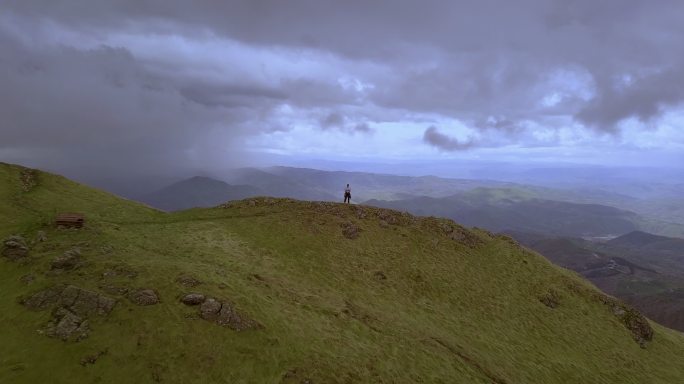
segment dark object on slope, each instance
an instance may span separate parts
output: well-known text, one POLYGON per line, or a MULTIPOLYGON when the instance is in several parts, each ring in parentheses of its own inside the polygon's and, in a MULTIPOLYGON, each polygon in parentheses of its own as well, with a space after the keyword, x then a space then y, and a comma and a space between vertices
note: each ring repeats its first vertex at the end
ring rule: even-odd
POLYGON ((57 285, 38 292, 20 301, 27 309, 38 311, 53 308, 52 317, 44 329, 39 332, 48 336, 60 339, 64 341, 79 341, 88 337, 90 331, 88 319, 91 315, 108 315, 114 308, 116 300, 101 294, 70 285, 57 285))
POLYGON ((154 289, 141 289, 134 292, 129 295, 129 300, 134 303, 141 306, 145 306, 158 304, 160 301, 159 296, 154 289))
POLYGON ((208 298, 200 305, 200 316, 201 318, 215 323, 222 326, 225 326, 236 331, 242 331, 252 329, 260 329, 261 325, 255 321, 240 313, 236 310, 232 304, 224 301, 220 301, 213 298, 208 298))
POLYGON ((51 270, 71 270, 76 269, 80 266, 81 262, 81 253, 79 248, 74 248, 67 251, 61 256, 55 258, 51 264, 51 270))
POLYGON ((9 259, 9 260, 14 261, 25 258, 28 254, 29 249, 24 238, 18 235, 16 236, 12 236, 3 241, 3 246, 2 255, 9 259))
POLYGON ((57 215, 55 222, 57 227, 71 228, 82 228, 85 223, 85 215, 78 213, 61 213, 57 215))

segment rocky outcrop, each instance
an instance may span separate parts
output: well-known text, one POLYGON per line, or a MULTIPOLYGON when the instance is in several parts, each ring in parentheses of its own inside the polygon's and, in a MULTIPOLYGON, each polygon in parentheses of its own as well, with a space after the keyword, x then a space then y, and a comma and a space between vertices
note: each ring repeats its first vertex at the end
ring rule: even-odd
POLYGON ((610 308, 612 312, 631 333, 634 339, 642 348, 646 348, 647 342, 652 341, 654 332, 648 321, 640 312, 612 297, 605 295, 600 295, 599 300, 610 308))
POLYGON ((25 239, 21 236, 15 235, 11 236, 3 241, 3 246, 2 255, 12 261, 17 261, 26 258, 28 255, 29 249, 25 239))
POLYGON ((64 341, 79 341, 88 337, 90 330, 88 320, 65 308, 57 308, 54 312, 51 320, 44 331, 47 336, 51 337, 58 338, 64 341))
POLYGON ((252 329, 257 329, 261 327, 257 322, 238 312, 231 303, 224 301, 223 302, 213 298, 208 298, 200 305, 200 317, 208 321, 214 322, 219 325, 227 327, 237 331, 242 331, 252 329))
POLYGON ((72 248, 59 257, 55 258, 51 264, 51 270, 70 270, 77 269, 81 264, 82 259, 81 252, 79 248, 72 248))
POLYGON ((108 315, 113 309, 117 301, 113 299, 93 291, 86 290, 72 285, 58 285, 38 292, 22 300, 21 303, 29 309, 38 311, 53 308, 52 318, 43 331, 48 336, 57 338, 67 341, 79 341, 88 336, 90 330, 88 321, 88 317, 95 315, 108 315))
POLYGON ((38 183, 38 175, 37 171, 28 168, 24 168, 21 172, 20 177, 21 187, 24 192, 28 192, 32 190, 38 183))

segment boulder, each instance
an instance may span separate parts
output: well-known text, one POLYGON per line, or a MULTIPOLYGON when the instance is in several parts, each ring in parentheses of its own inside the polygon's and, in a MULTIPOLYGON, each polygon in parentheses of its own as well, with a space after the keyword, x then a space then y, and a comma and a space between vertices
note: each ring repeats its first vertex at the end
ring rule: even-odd
POLYGON ((202 284, 202 282, 192 276, 184 274, 182 274, 176 278, 176 282, 186 287, 192 288, 202 284))
POLYGON ((51 270, 71 270, 76 269, 80 266, 81 262, 81 253, 79 248, 74 248, 67 251, 61 256, 54 259, 51 265, 51 270))
POLYGON ((237 331, 241 331, 249 329, 258 328, 258 324, 254 321, 244 316, 237 312, 233 306, 228 303, 223 303, 223 304, 216 320, 217 325, 226 326, 232 329, 237 331))
POLYGON ((141 289, 136 291, 129 294, 129 300, 134 303, 141 306, 145 306, 158 304, 160 302, 159 298, 157 294, 154 290, 150 289, 141 289))
POLYGON ((11 236, 3 241, 3 248, 2 255, 12 261, 16 261, 27 257, 29 249, 27 245, 26 240, 21 236, 15 235, 11 236))
POLYGON ((205 301, 206 297, 202 294, 196 293, 192 293, 185 295, 180 301, 187 305, 197 305, 201 304, 205 301))
POLYGON ((200 309, 200 315, 203 319, 211 321, 215 321, 222 307, 222 303, 217 300, 213 298, 209 298, 201 304, 200 309))
POLYGON ((361 231, 359 227, 355 224, 351 222, 346 222, 341 225, 342 229, 342 233, 345 238, 350 239, 354 239, 358 238, 360 231, 361 231))

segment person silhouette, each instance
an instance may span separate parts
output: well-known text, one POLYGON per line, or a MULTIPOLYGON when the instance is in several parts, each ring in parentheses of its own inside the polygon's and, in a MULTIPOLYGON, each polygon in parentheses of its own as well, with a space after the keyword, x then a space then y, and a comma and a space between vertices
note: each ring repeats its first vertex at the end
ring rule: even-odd
POLYGON ((350 203, 351 201, 351 189, 349 184, 347 184, 344 193, 344 203, 350 203))

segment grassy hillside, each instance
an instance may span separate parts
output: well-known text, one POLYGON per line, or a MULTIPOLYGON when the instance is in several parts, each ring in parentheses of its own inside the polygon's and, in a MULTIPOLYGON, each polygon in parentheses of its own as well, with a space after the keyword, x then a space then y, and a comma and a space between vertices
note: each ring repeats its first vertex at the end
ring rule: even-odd
POLYGON ((636 231, 605 242, 597 242, 576 238, 546 237, 542 235, 513 232, 509 233, 512 237, 543 255, 558 265, 578 272, 604 291, 617 297, 633 305, 649 317, 671 328, 684 331, 684 240, 660 236, 636 231))
POLYGON ((654 324, 649 324, 631 309, 602 294, 569 271, 558 268, 509 239, 466 229, 447 220, 417 217, 377 208, 265 198, 250 199, 211 209, 198 209, 168 214, 69 182, 61 177, 0 164, 0 236, 23 235, 29 254, 0 257, 0 383, 119 383, 123 382, 308 383, 439 383, 675 383, 684 381, 684 362, 671 357, 684 355, 684 335, 654 324), (87 225, 82 230, 56 229, 50 224, 56 212, 71 211, 86 213, 87 225), (180 303, 187 293, 200 293, 210 297, 199 307, 180 303))

